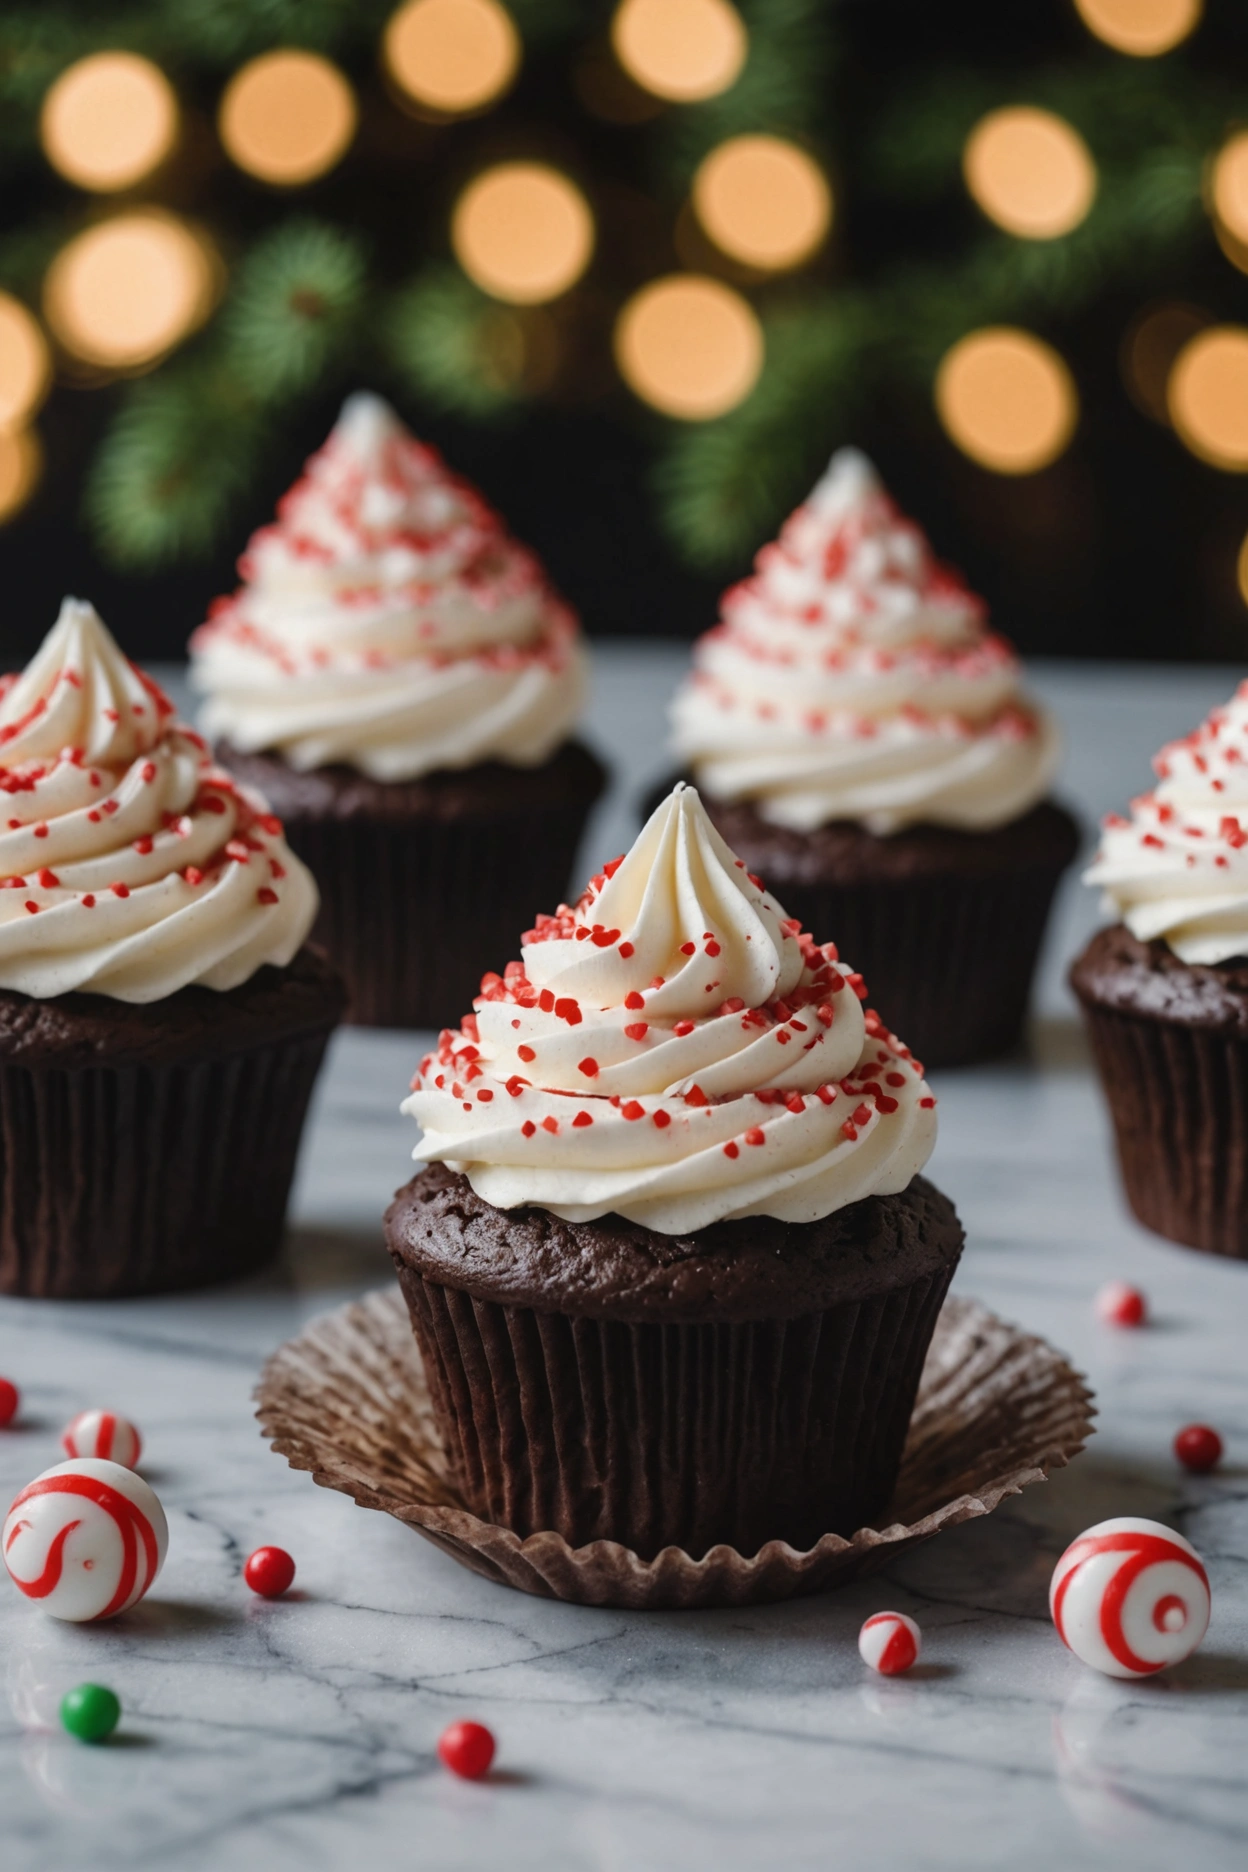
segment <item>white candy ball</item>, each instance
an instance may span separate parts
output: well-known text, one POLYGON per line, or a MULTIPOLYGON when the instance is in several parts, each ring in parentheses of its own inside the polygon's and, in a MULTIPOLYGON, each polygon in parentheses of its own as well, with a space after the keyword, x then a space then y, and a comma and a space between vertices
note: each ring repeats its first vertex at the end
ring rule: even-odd
POLYGON ((1204 1567, 1193 1547, 1180 1535, 1157 1521, 1122 1516, 1091 1527, 1068 1547, 1055 1568, 1050 1589, 1050 1610, 1060 1637, 1082 1662, 1112 1677, 1133 1678, 1150 1675, 1193 1654, 1204 1638, 1210 1617, 1210 1588, 1204 1567))
POLYGON ((114 1462, 131 1469, 136 1467, 140 1457, 142 1444, 139 1432, 127 1419, 111 1412, 95 1409, 78 1413, 66 1427, 62 1436, 62 1445, 70 1458, 93 1457, 114 1462))
POLYGON ((167 1521, 159 1500, 146 1482, 121 1464, 91 1457, 66 1462, 44 1472, 18 1494, 9 1510, 0 1539, 5 1564, 17 1588, 56 1618, 81 1623, 111 1617, 135 1605, 151 1587, 164 1561, 168 1542, 167 1521))
POLYGON ((917 1662, 921 1649, 922 1640, 920 1626, 908 1616, 897 1612, 885 1611, 869 1617, 860 1630, 858 1646, 863 1661, 881 1675, 891 1676, 907 1671, 917 1662))

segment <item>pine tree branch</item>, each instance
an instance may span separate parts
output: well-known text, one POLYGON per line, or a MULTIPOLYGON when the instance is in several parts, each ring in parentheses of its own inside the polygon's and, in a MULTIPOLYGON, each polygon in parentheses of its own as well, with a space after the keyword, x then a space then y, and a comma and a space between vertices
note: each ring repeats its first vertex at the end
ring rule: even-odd
POLYGON ((257 240, 242 262, 219 325, 224 365, 235 372, 242 387, 261 401, 277 401, 307 391, 348 354, 360 330, 368 291, 366 259, 362 241, 327 224, 302 217, 288 221, 257 240))
POLYGON ((484 295, 453 266, 432 266, 395 295, 384 323, 384 340, 392 364, 417 393, 435 407, 476 417, 496 417, 521 402, 526 355, 521 317, 484 295))

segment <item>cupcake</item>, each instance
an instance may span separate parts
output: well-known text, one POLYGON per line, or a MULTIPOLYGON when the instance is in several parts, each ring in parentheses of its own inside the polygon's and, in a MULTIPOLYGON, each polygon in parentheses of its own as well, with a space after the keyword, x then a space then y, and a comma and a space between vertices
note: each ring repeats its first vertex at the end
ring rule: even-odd
POLYGON ((1032 975, 1055 888, 1079 841, 1074 820, 1045 797, 1059 757, 1058 736, 1048 716, 1020 693, 1018 661, 1009 644, 986 629, 984 605, 933 554, 919 528, 901 516, 861 453, 842 449, 808 500, 757 557, 755 574, 724 596, 721 622, 696 645, 694 672, 673 703, 675 742, 720 832, 809 928, 832 929, 869 978, 890 1018, 928 1064, 954 1065, 999 1055, 1015 1044, 1024 1023, 1032 975))
POLYGON ((160 689, 126 660, 90 605, 67 599, 54 629, 25 673, 0 680, 0 785, 5 798, 0 844, 0 1292, 34 1296, 85 1297, 167 1291, 236 1276, 277 1251, 307 1102, 345 993, 323 956, 303 946, 316 912, 315 883, 285 843, 280 822, 212 763, 201 739, 179 723, 160 689))
POLYGON ((318 934, 347 977, 352 1019, 365 1024, 439 1026, 467 1002, 485 968, 539 902, 556 900, 566 891, 585 821, 606 780, 599 762, 571 733, 584 699, 586 662, 575 617, 551 590, 535 557, 509 537, 500 519, 373 395, 349 398, 330 437, 280 504, 277 523, 256 532, 240 562, 241 590, 218 603, 191 643, 193 681, 206 697, 202 721, 224 766, 263 791, 321 888, 318 934))
POLYGON ((631 851, 594 879, 577 905, 540 918, 503 974, 486 974, 471 1013, 423 1060, 404 1108, 422 1125, 424 1169, 395 1198, 385 1230, 416 1332, 453 1477, 471 1511, 522 1536, 554 1529, 573 1547, 607 1538, 650 1558, 672 1544, 698 1557, 722 1542, 749 1556, 772 1539, 806 1550, 831 1530, 848 1536, 888 1505, 929 1341, 964 1240, 951 1203, 919 1175, 935 1141, 935 1101, 909 1051, 864 1004, 862 979, 791 920, 717 834, 694 790, 680 784, 650 818, 631 851))
POLYGON ((1164 748, 1154 761, 1157 787, 1132 802, 1130 819, 1111 814, 1104 823, 1100 850, 1084 881, 1100 888, 1115 923, 1098 933, 1072 967, 1070 979, 1081 1005, 1112 1117, 1123 1180, 1131 1208, 1144 1225, 1180 1244, 1219 1254, 1248 1258, 1248 684, 1243 684, 1227 707, 1216 709, 1195 733, 1164 748))

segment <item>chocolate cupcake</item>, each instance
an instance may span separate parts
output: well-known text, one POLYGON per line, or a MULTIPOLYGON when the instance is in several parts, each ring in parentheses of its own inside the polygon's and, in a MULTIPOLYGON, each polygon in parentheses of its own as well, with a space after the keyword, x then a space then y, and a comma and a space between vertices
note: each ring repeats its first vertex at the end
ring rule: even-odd
POLYGON ((1098 933, 1072 967, 1070 979, 1081 1004, 1112 1117, 1126 1195, 1140 1222, 1177 1243, 1223 1255, 1248 1258, 1248 683, 1225 708, 1216 709, 1195 733, 1164 748, 1154 762, 1159 784, 1132 803, 1129 820, 1112 813, 1105 821, 1100 851, 1084 880, 1103 889, 1107 909, 1121 920, 1098 933))
POLYGON ((302 946, 316 912, 315 883, 285 843, 280 822, 213 764, 201 739, 177 722, 167 697, 125 659, 90 606, 67 599, 56 626, 25 673, 0 680, 0 787, 7 799, 0 841, 0 1292, 44 1297, 84 1297, 168 1291, 238 1275, 266 1261, 278 1248, 304 1115, 329 1034, 341 1015, 345 991, 322 954, 302 946))
POLYGON ((405 1107, 422 1125, 425 1168, 397 1197, 385 1224, 457 1485, 471 1510, 522 1535, 553 1528, 574 1546, 609 1538, 649 1558, 671 1544, 698 1556, 720 1542, 749 1555, 774 1538, 804 1549, 830 1530, 849 1535, 888 1505, 925 1354, 964 1240, 951 1204, 919 1175, 935 1141, 935 1102, 907 1048, 863 1005, 863 981, 787 916, 717 835, 694 790, 681 785, 653 814, 630 853, 597 876, 577 906, 540 919, 503 975, 486 975, 472 1013, 422 1063, 405 1107))
POLYGON ((1070 815, 1045 797, 1058 762, 1058 736, 1048 716, 1019 693, 1019 664, 1007 642, 986 630, 984 606, 933 554, 920 530, 900 515, 861 453, 842 449, 813 493, 757 558, 755 575, 724 596, 721 622, 698 642, 693 674, 673 704, 675 741, 720 832, 808 927, 833 930, 867 975, 890 1018, 928 1064, 957 1065, 996 1056, 1015 1045, 1023 1028, 1034 970, 1057 881, 1077 850, 1078 830, 1070 815))
POLYGON ((585 695, 585 659, 575 618, 550 588, 534 556, 514 541, 477 493, 447 471, 435 451, 416 442, 380 398, 359 394, 349 399, 329 439, 279 506, 277 523, 256 532, 239 564, 243 585, 192 638, 192 680, 207 698, 202 719, 226 768, 263 790, 321 887, 319 935, 348 979, 352 1019, 365 1024, 438 1027, 469 999, 483 970, 539 902, 557 900, 567 887, 581 833, 606 776, 593 754, 570 736, 585 695))

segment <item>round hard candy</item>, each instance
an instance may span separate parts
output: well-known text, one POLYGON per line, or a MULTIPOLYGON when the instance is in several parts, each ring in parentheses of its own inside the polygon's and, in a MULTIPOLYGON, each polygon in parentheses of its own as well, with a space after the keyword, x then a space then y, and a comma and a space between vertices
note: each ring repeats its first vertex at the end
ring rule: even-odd
POLYGON ((119 1463, 90 1458, 71 1460, 46 1471, 20 1492, 9 1509, 0 1537, 5 1565, 17 1588, 56 1618, 77 1623, 109 1618, 135 1605, 151 1587, 165 1559, 168 1539, 167 1521, 159 1500, 146 1482, 119 1463))
POLYGON ((1117 1327, 1134 1328, 1143 1325, 1147 1317, 1147 1301, 1141 1291, 1121 1281, 1111 1281, 1101 1288, 1096 1299, 1097 1312, 1102 1320, 1117 1327))
POLYGON ((114 1413, 93 1408, 80 1413, 71 1420, 62 1434, 62 1446, 70 1458, 93 1457, 111 1461, 131 1469, 136 1467, 140 1457, 142 1444, 139 1433, 128 1420, 114 1413))
POLYGON ((293 1582, 296 1570, 294 1559, 283 1549, 273 1546, 264 1546, 254 1551, 248 1558, 244 1567, 244 1578, 247 1585, 260 1596, 271 1598, 279 1597, 287 1591, 293 1582))
POLYGON ((1210 1616, 1210 1589, 1204 1566, 1192 1546, 1177 1532, 1150 1519, 1123 1517, 1105 1521, 1086 1531, 1068 1547, 1055 1568, 1050 1589, 1050 1610, 1060 1637, 1081 1661, 1111 1677, 1130 1678, 1150 1675, 1193 1654, 1205 1636, 1210 1616))
POLYGON ((496 1746, 494 1737, 489 1729, 478 1723, 470 1721, 457 1721, 449 1726, 438 1739, 437 1752, 444 1765, 460 1778, 479 1779, 486 1774, 493 1760, 496 1746))
POLYGON ((868 1618, 860 1630, 858 1645, 862 1660, 881 1675, 889 1676, 904 1673, 915 1664, 921 1652, 921 1631, 919 1625, 908 1616, 897 1612, 885 1611, 868 1618))
POLYGON ((1215 1468, 1221 1460, 1224 1450, 1222 1438, 1210 1425, 1193 1424, 1184 1427, 1176 1435, 1173 1446, 1176 1457, 1185 1467, 1197 1473, 1205 1473, 1215 1468))
POLYGON ((115 1730, 121 1714, 120 1700, 110 1688, 90 1683, 83 1683, 67 1692, 60 1705, 61 1722, 66 1731, 81 1740, 91 1742, 103 1741, 115 1730))
POLYGON ((20 1394, 17 1387, 7 1379, 0 1377, 0 1428, 7 1427, 16 1416, 20 1402, 20 1394))

